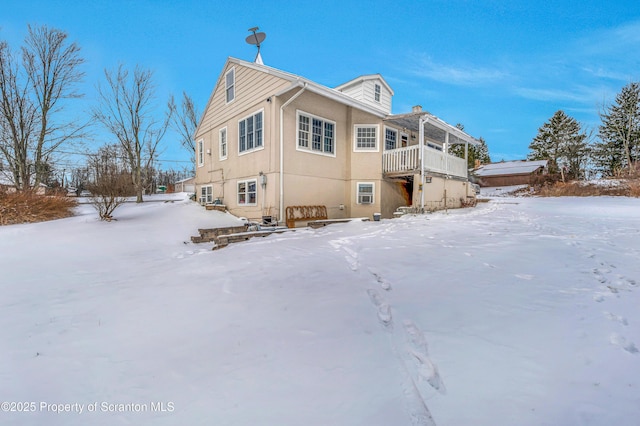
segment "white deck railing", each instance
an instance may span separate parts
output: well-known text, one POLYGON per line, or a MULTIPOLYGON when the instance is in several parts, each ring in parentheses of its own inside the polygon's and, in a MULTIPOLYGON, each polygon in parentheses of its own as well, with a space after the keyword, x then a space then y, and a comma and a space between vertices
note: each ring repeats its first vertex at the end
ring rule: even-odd
MULTIPOLYGON (((466 178, 467 176, 467 162, 463 159, 425 146, 423 147, 424 163, 425 172, 431 172, 466 178)), ((421 163, 419 153, 421 148, 417 145, 384 151, 383 156, 383 173, 393 173, 406 172, 414 170, 419 172, 421 163)))

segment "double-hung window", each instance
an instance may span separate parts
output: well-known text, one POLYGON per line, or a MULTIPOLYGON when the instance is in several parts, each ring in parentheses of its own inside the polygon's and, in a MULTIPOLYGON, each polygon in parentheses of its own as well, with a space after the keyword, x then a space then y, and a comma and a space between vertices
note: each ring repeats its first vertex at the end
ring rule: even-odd
POLYGON ((198 167, 200 167, 204 165, 204 144, 203 140, 199 140, 197 143, 197 151, 198 167))
POLYGON ((378 136, 377 138, 378 130, 378 125, 356 125, 354 133, 355 133, 355 151, 378 151, 378 136))
POLYGON ((257 201, 257 179, 241 181, 237 182, 237 201, 238 205, 256 205, 257 201))
POLYGON ((224 128, 219 130, 219 160, 223 160, 227 158, 227 129, 226 127, 224 128))
POLYGON ((225 87, 226 99, 226 103, 232 102, 235 98, 235 68, 231 68, 225 75, 225 87))
POLYGON ((375 101, 379 103, 381 99, 381 87, 379 84, 375 84, 374 89, 374 97, 375 101))
POLYGON ((206 186, 202 186, 201 189, 200 203, 203 204, 210 204, 213 202, 213 198, 212 191, 213 187, 210 185, 206 186))
POLYGON ((239 121, 239 141, 238 145, 239 149, 239 153, 242 153, 258 149, 263 147, 263 112, 260 111, 239 121))
POLYGON ((389 128, 385 128, 385 150, 397 149, 397 137, 398 133, 397 130, 389 128))
POLYGON ((357 185, 357 204, 374 204, 374 183, 358 182, 357 185))
POLYGON ((298 111, 297 118, 298 127, 297 138, 297 149, 323 154, 335 155, 335 123, 326 119, 298 111))

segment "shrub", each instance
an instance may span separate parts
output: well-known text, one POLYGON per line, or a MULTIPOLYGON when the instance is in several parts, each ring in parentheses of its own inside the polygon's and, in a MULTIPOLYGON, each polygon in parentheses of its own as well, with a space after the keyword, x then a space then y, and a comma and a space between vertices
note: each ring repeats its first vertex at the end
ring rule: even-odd
POLYGON ((572 196, 627 196, 636 197, 640 196, 640 182, 637 180, 622 180, 618 181, 611 181, 607 184, 608 181, 602 182, 585 182, 577 181, 565 183, 560 182, 540 188, 536 195, 547 197, 572 196))
POLYGON ((68 217, 73 215, 73 209, 77 204, 75 200, 64 196, 55 195, 51 196, 38 195, 31 191, 8 192, 6 191, 0 191, 0 225, 7 225, 23 223, 31 223, 58 219, 68 217))
POLYGON ((126 201, 126 197, 130 194, 131 184, 130 174, 122 173, 112 169, 105 169, 98 177, 95 183, 88 185, 88 189, 91 193, 91 201, 94 207, 98 212, 100 219, 104 221, 109 221, 114 220, 113 213, 118 207, 126 201))

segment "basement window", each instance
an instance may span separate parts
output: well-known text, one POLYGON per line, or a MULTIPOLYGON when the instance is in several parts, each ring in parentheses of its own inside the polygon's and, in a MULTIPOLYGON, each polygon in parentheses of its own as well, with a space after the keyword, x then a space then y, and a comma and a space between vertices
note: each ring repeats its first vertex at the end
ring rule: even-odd
POLYGON ((237 197, 238 205, 249 206, 255 206, 257 202, 257 182, 256 178, 251 180, 239 181, 237 185, 237 197))
POLYGON ((357 185, 357 204, 374 204, 374 183, 370 183, 358 182, 357 185))

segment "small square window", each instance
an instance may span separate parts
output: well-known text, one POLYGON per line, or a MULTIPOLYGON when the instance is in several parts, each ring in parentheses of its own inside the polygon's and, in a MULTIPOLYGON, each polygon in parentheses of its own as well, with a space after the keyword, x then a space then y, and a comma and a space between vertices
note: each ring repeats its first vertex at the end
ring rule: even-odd
POLYGON ((374 125, 356 125, 355 128, 355 149, 363 151, 378 151, 377 136, 378 126, 374 125))
POLYGON ((357 183, 357 204, 374 204, 374 183, 357 183))

